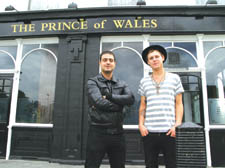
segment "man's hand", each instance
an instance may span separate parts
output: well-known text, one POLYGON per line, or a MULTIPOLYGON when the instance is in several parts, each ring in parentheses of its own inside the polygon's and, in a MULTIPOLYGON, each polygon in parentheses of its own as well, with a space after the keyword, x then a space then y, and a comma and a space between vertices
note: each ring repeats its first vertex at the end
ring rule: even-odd
POLYGON ((112 94, 109 92, 107 92, 105 93, 106 99, 111 100, 112 98, 112 94))
POLYGON ((176 137, 176 127, 174 125, 167 133, 166 135, 173 137, 176 137))
POLYGON ((141 134, 141 136, 147 136, 149 132, 148 132, 147 128, 143 125, 139 125, 139 129, 141 134))
POLYGON ((109 93, 111 92, 107 89, 106 88, 103 92, 102 90, 102 97, 105 99, 111 100, 112 98, 112 93, 109 93))

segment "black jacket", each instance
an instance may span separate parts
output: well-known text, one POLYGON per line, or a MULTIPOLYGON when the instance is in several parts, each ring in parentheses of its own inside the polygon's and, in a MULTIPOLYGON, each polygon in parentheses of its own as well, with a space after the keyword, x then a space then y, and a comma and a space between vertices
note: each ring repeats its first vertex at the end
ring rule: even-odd
POLYGON ((91 125, 99 126, 109 128, 121 128, 123 123, 123 107, 126 105, 132 105, 134 102, 134 97, 131 91, 125 82, 117 79, 114 77, 110 81, 106 79, 101 74, 89 79, 87 83, 88 97, 88 101, 90 109, 89 112, 89 120, 91 125))

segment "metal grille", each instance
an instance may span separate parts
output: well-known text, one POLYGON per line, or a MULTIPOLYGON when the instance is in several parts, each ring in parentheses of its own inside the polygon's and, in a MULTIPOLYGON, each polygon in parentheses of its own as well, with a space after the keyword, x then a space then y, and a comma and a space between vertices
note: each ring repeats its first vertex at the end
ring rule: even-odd
POLYGON ((206 157, 205 140, 204 131, 202 127, 193 123, 185 123, 178 127, 177 126, 176 135, 176 168, 205 168, 206 166, 206 157))

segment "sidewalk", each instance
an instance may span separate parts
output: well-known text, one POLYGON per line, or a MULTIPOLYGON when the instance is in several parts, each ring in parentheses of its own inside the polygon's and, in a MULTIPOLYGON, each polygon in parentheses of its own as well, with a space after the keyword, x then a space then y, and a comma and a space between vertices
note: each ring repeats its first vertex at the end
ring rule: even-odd
MULTIPOLYGON (((84 166, 82 165, 71 165, 55 163, 50 163, 46 161, 41 161, 23 160, 8 160, 0 159, 0 168, 84 168, 84 166)), ((126 168, 145 168, 145 166, 141 165, 126 165, 126 168)), ((102 165, 101 168, 110 168, 110 166, 108 165, 102 165)), ((160 168, 164 168, 164 166, 160 166, 160 168)))
MULTIPOLYGON (((31 160, 8 160, 0 159, 0 168, 84 168, 84 166, 82 165, 72 165, 56 163, 51 163, 47 161, 31 160)), ((126 168, 145 168, 145 166, 143 165, 126 165, 126 168)), ((99 168, 110 168, 110 166, 108 165, 103 165, 99 168)), ((158 168, 165 168, 165 166, 161 166, 158 168)), ((211 167, 206 167, 209 168, 213 168, 211 167)), ((219 168, 223 168, 221 167, 216 167, 219 168)))

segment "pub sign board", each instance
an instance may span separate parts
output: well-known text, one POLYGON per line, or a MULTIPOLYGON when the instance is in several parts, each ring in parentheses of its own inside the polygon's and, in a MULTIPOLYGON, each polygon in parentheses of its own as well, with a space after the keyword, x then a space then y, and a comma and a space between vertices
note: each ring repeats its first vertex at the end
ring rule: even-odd
POLYGON ((158 33, 162 32, 171 33, 177 33, 188 32, 192 33, 217 32, 221 33, 225 32, 225 17, 203 17, 197 18, 192 16, 190 17, 164 16, 166 17, 145 17, 142 16, 138 17, 116 17, 94 18, 83 18, 51 20, 45 20, 31 21, 27 24, 23 22, 18 22, 0 23, 0 37, 15 36, 43 35, 63 34, 72 33, 76 34, 83 33, 115 33, 120 32, 127 33, 125 32, 150 33, 158 33))

